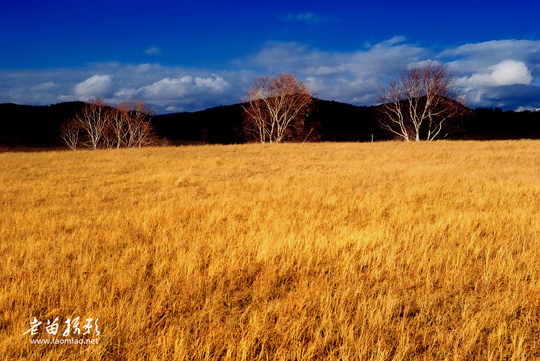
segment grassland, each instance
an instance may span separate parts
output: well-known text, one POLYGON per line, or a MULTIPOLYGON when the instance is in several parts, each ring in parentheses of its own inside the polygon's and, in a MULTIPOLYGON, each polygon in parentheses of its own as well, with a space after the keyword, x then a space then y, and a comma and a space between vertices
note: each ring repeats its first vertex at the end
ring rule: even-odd
MULTIPOLYGON (((56 360, 307 360, 312 359, 349 360, 522 360, 540 358, 540 141, 475 142, 243 145, 0 154, 0 360, 56 360), (27 331, 32 320, 77 318, 99 318, 99 345, 34 345, 27 331)), ((40 329, 43 339, 52 337, 40 329)))

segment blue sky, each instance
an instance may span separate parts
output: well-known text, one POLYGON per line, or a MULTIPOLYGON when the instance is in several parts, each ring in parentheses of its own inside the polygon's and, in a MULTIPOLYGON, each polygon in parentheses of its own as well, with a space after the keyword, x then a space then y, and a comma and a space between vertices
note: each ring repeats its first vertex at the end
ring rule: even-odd
POLYGON ((160 113, 199 110, 209 107, 237 103, 258 76, 283 72, 295 73, 311 87, 320 98, 360 105, 375 105, 379 87, 405 68, 434 62, 448 65, 455 73, 457 88, 466 95, 467 104, 472 107, 498 107, 515 110, 540 108, 540 30, 538 18, 540 4, 535 1, 494 1, 484 2, 455 0, 447 3, 431 1, 275 1, 104 1, 100 0, 44 1, 9 0, 3 3, 0 15, 0 102, 41 105, 73 100, 87 100, 98 95, 111 104, 127 98, 143 99, 160 113))

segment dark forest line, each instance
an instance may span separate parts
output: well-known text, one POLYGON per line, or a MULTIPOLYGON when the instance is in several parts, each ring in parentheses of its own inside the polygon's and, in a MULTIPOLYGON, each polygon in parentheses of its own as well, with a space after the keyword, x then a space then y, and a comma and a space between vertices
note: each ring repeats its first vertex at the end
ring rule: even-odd
MULTIPOLYGON (((3 148, 30 147, 61 147, 66 146, 58 135, 60 126, 75 115, 84 106, 84 102, 68 102, 47 106, 33 106, 10 104, 0 104, 0 144, 3 148)), ((196 143, 208 143, 227 144, 244 142, 241 131, 242 115, 242 104, 226 105, 195 112, 185 112, 154 116, 151 122, 159 137, 169 140, 171 144, 196 143)), ((310 121, 317 126, 318 139, 322 141, 358 141, 362 142, 394 139, 392 135, 380 128, 377 122, 377 106, 356 106, 332 101, 318 100, 310 116, 310 121)), ((440 138, 463 140, 527 139, 540 139, 540 112, 524 112, 504 111, 497 109, 478 108, 470 111, 467 116, 454 125, 451 132, 440 138)))

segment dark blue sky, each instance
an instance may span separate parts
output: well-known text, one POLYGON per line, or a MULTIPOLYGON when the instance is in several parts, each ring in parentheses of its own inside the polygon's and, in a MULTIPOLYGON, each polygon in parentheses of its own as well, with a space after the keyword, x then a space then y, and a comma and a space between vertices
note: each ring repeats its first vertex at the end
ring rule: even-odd
POLYGON ((0 37, 2 45, 0 60, 0 102, 43 104, 101 96, 112 103, 127 97, 141 98, 161 112, 192 110, 238 102, 257 76, 285 71, 295 73, 316 91, 319 97, 361 105, 374 104, 378 87, 405 67, 431 62, 446 63, 456 71, 456 85, 465 93, 470 106, 498 106, 508 109, 540 109, 539 82, 540 64, 539 3, 530 1, 502 2, 454 1, 450 2, 420 1, 347 2, 343 1, 229 1, 104 1, 100 0, 46 1, 21 1, 4 2, 0 16, 0 37))

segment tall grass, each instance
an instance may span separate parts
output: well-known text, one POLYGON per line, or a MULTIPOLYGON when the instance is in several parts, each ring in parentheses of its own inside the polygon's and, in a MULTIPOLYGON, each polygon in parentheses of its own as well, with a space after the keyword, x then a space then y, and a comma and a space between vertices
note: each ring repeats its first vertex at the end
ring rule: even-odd
MULTIPOLYGON (((387 360, 419 359, 436 360, 520 360, 540 358, 540 141, 466 142, 343 144, 288 144, 182 147, 93 151, 0 154, 0 359, 40 360, 268 360, 346 359, 387 360), (58 316, 61 321, 73 317, 99 318, 99 345, 34 345, 27 331, 34 317, 44 323, 58 316)), ((40 329, 40 338, 52 337, 40 329)))

